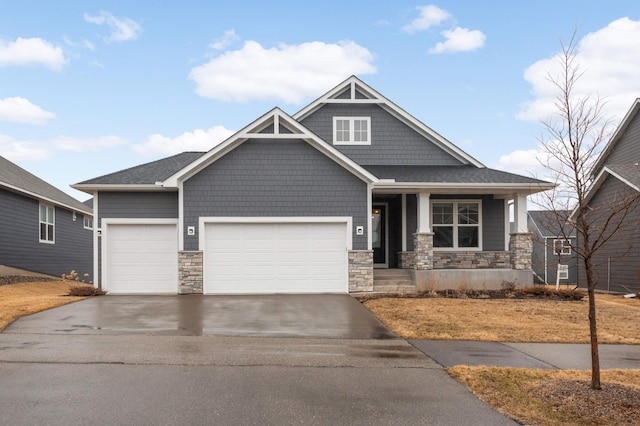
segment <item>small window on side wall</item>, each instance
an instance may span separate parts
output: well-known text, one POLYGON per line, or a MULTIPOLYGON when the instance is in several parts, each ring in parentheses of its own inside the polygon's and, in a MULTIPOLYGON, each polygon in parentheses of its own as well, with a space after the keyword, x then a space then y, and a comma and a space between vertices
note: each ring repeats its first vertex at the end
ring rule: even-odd
POLYGON ((93 218, 90 216, 84 216, 83 223, 85 229, 93 229, 93 218))
POLYGON ((39 241, 45 243, 55 243, 55 210, 53 206, 46 205, 44 204, 40 204, 39 209, 39 241))
POLYGON ((370 117, 333 117, 333 129, 334 145, 371 145, 371 130, 370 117))

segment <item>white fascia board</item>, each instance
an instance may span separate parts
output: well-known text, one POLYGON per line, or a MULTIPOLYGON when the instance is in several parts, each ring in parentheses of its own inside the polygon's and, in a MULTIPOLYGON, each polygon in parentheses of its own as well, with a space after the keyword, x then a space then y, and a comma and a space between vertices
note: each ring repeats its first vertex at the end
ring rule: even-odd
MULTIPOLYGON (((611 175, 636 191, 640 192, 640 188, 623 178, 618 174, 614 172, 605 166, 594 180, 593 183, 585 195, 584 200, 584 205, 588 204, 601 186, 605 179, 607 175, 611 175)), ((575 220, 575 215, 579 206, 576 206, 571 213, 567 219, 571 221, 575 220)))
POLYGON ((9 184, 4 182, 0 182, 0 186, 10 189, 12 192, 16 192, 45 202, 57 206, 62 207, 71 211, 78 212, 89 215, 93 215, 92 211, 87 207, 83 209, 66 204, 38 194, 9 184))
POLYGON ((166 191, 172 188, 167 188, 157 184, 76 184, 70 186, 73 188, 87 193, 92 194, 96 191, 128 192, 129 191, 133 192, 146 191, 166 191))
POLYGON ((554 188, 554 184, 523 184, 515 183, 511 184, 507 183, 492 184, 482 183, 464 183, 422 182, 400 182, 396 183, 382 182, 378 182, 373 184, 373 190, 396 190, 400 191, 419 190, 428 190, 434 193, 451 193, 452 190, 458 193, 484 193, 488 194, 502 191, 519 192, 529 194, 528 195, 554 188))

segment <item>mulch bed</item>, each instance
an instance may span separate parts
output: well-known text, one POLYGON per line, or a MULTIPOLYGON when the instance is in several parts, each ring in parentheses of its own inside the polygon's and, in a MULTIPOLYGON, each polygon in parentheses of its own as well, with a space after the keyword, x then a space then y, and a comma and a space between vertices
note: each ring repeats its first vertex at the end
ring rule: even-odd
POLYGON ((31 282, 52 281, 57 281, 60 279, 54 278, 43 277, 16 275, 5 275, 0 277, 0 286, 3 285, 18 283, 25 282, 31 282))
POLYGON ((469 299, 534 299, 560 301, 580 301, 586 296, 586 292, 578 289, 567 290, 563 289, 557 290, 541 286, 534 286, 516 289, 512 288, 496 290, 478 290, 468 289, 460 290, 456 289, 400 294, 370 294, 357 296, 359 300, 364 301, 379 298, 387 298, 391 297, 404 298, 446 298, 469 299))

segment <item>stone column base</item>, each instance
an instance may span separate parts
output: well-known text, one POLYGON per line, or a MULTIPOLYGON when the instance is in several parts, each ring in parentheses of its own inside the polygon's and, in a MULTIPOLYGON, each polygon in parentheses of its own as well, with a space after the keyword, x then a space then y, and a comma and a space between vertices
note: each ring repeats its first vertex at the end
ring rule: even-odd
POLYGON ((178 294, 203 294, 203 251, 180 251, 178 254, 178 277, 179 281, 178 294))
POLYGON ((373 250, 352 250, 348 252, 349 292, 368 292, 373 291, 373 250))
POLYGON ((514 233, 510 234, 510 240, 511 268, 518 270, 532 270, 532 234, 527 232, 528 233, 514 233))
POLYGON ((433 238, 434 234, 431 232, 426 233, 414 233, 414 258, 415 263, 414 270, 429 270, 433 269, 433 238))

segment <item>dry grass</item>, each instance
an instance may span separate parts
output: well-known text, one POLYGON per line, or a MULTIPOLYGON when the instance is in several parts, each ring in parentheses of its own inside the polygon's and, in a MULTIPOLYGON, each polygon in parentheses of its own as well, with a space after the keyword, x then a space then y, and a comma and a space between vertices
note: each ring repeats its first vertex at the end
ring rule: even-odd
MULTIPOLYGON (((396 334, 407 339, 468 340, 510 342, 586 343, 590 341, 588 323, 588 301, 553 301, 533 299, 510 299, 488 300, 433 298, 381 298, 365 301, 364 305, 386 324, 396 334)), ((605 344, 640 344, 640 322, 636 320, 640 314, 640 299, 626 299, 621 296, 598 294, 596 303, 598 320, 599 342, 605 344)))
POLYGON ((33 282, 9 284, 0 286, 0 333, 8 325, 16 319, 20 317, 76 301, 84 299, 84 297, 74 297, 66 296, 70 290, 70 286, 79 285, 74 282, 52 281, 46 281, 44 282, 33 282))
POLYGON ((602 391, 591 390, 589 386, 590 372, 581 371, 532 370, 508 368, 456 366, 447 370, 449 374, 466 385, 481 399, 499 411, 523 424, 532 425, 605 425, 640 424, 640 370, 602 370, 602 391))

